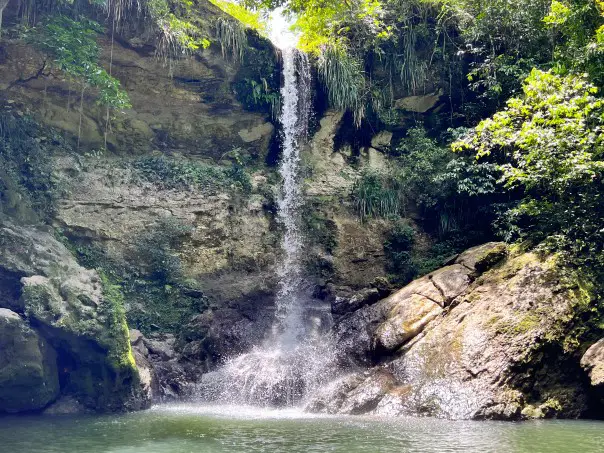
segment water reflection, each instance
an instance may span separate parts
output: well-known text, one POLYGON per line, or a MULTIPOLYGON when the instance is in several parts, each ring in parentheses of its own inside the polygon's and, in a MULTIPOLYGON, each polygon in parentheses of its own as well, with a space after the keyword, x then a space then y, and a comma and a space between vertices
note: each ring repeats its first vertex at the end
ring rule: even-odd
POLYGON ((261 410, 245 407, 208 407, 183 405, 158 407, 142 413, 97 417, 10 417, 0 418, 1 451, 13 453, 47 452, 76 453, 110 453, 269 452, 273 453, 332 452, 353 453, 357 452, 436 453, 565 453, 572 452, 591 453, 602 452, 604 444, 604 423, 559 421, 516 423, 449 421, 433 419, 395 418, 366 418, 317 416, 298 412, 294 410, 261 410))

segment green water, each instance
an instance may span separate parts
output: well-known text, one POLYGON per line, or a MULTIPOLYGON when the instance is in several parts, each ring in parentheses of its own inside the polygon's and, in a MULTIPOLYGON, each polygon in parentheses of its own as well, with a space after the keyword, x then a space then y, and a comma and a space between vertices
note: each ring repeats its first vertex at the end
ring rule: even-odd
POLYGON ((47 417, 35 416, 0 418, 0 451, 8 453, 37 453, 44 452, 77 453, 166 453, 265 452, 270 453, 327 452, 466 453, 502 453, 506 452, 533 453, 577 452, 581 453, 604 452, 604 422, 546 421, 520 423, 486 422, 458 422, 429 419, 400 418, 396 419, 310 416, 293 411, 260 411, 242 408, 207 408, 196 406, 163 406, 141 413, 112 416, 47 417))

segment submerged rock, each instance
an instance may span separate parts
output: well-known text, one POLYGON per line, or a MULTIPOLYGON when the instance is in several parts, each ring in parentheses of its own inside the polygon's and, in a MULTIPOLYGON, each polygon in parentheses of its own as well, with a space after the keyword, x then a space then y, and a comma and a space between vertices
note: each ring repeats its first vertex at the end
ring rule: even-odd
POLYGON ((0 308, 0 412, 7 412, 12 413, 37 410, 43 408, 58 397, 60 391, 56 358, 56 354, 53 348, 16 313, 4 308, 0 308))

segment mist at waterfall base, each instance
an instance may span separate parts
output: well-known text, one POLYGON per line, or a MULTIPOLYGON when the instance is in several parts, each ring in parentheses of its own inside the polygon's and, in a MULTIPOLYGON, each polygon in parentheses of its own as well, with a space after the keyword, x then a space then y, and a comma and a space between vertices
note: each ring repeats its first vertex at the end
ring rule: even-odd
POLYGON ((292 48, 282 50, 283 66, 282 111, 280 121, 282 129, 282 155, 279 170, 282 180, 282 191, 278 204, 278 219, 284 230, 282 242, 283 257, 278 270, 279 285, 276 297, 276 315, 270 335, 250 352, 227 359, 224 365, 217 370, 203 376, 198 391, 199 399, 206 402, 218 401, 222 403, 251 405, 264 407, 277 406, 295 406, 303 403, 304 398, 333 376, 335 357, 334 349, 330 346, 328 338, 322 335, 323 319, 310 304, 311 298, 305 284, 302 266, 304 239, 301 225, 300 211, 303 201, 300 173, 300 149, 304 144, 308 134, 308 128, 311 111, 311 71, 307 55, 292 48))

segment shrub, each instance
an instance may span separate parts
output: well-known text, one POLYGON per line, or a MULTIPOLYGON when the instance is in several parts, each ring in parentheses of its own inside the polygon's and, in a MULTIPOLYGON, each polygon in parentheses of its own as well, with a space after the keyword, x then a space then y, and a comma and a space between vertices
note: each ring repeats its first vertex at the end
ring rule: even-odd
POLYGON ((577 264, 597 272, 604 271, 604 199, 604 142, 601 130, 604 124, 604 101, 596 96, 598 90, 583 77, 575 75, 560 76, 554 73, 534 70, 525 82, 523 96, 509 100, 506 109, 479 124, 474 133, 454 145, 455 150, 472 150, 478 159, 497 164, 502 173, 501 183, 506 190, 524 193, 517 206, 503 214, 514 229, 517 238, 550 243, 552 249, 560 251, 577 264))
POLYGON ((198 189, 204 191, 214 192, 228 190, 232 188, 246 192, 251 191, 251 180, 242 164, 236 159, 230 167, 217 166, 200 163, 170 159, 162 157, 146 157, 133 161, 130 165, 136 179, 154 184, 164 189, 183 189, 187 190, 198 189))
POLYGON ((365 172, 355 183, 352 190, 352 197, 355 209, 360 217, 362 222, 370 218, 396 216, 400 215, 401 205, 401 189, 398 180, 388 173, 382 173, 370 170, 365 172))
POLYGON ((386 271, 394 275, 393 281, 398 282, 408 282, 415 276, 416 271, 412 256, 412 251, 415 241, 415 230, 406 223, 399 221, 387 235, 384 244, 384 249, 386 260, 386 271))

